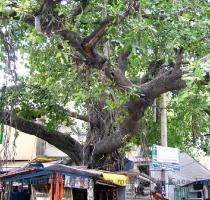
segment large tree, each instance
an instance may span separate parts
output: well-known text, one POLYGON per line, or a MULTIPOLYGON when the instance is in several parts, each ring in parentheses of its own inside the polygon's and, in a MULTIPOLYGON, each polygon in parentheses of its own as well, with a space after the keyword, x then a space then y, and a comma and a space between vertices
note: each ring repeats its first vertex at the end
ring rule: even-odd
MULTIPOLYGON (((1 92, 1 110, 0 115, 2 123, 14 127, 18 130, 38 137, 57 147, 70 156, 72 161, 78 165, 85 164, 91 167, 109 168, 109 164, 113 165, 113 161, 120 165, 120 155, 118 150, 126 144, 138 133, 142 123, 139 123, 148 109, 161 94, 172 91, 174 96, 179 95, 176 91, 186 87, 186 81, 181 77, 185 74, 191 77, 200 65, 192 65, 192 62, 199 60, 209 52, 209 17, 210 13, 209 6, 209 1, 187 0, 174 1, 148 0, 106 0, 102 1, 94 0, 46 0, 34 1, 30 0, 16 1, 7 0, 0 3, 0 26, 1 64, 5 71, 7 77, 13 81, 13 85, 2 87, 1 92), (71 126, 75 123, 73 119, 79 119, 85 121, 86 141, 82 144, 72 138, 71 134, 58 131, 59 126, 71 126), (19 77, 15 69, 22 64, 28 71, 28 75, 24 77, 19 77), (22 56, 24 61, 18 64, 18 56, 22 56), (41 118, 44 123, 37 123, 36 118, 41 118), (76 112, 72 110, 72 106, 76 112)), ((209 75, 200 73, 205 78, 201 78, 194 84, 205 84, 209 75)))

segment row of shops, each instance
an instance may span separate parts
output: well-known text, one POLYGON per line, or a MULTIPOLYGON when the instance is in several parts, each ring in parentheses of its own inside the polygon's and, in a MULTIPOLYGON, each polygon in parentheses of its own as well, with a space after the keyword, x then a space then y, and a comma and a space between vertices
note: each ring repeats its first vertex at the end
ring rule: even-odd
POLYGON ((125 199, 126 187, 129 183, 131 176, 123 174, 117 173, 113 173, 102 171, 87 169, 83 167, 71 167, 60 164, 55 164, 45 167, 28 167, 22 168, 16 171, 5 173, 0 176, 0 182, 1 180, 0 188, 1 200, 49 200, 64 200, 62 199, 69 200, 121 200, 125 199))
MULTIPOLYGON (((156 175, 160 174, 157 170, 153 171, 153 176, 148 175, 142 166, 139 167, 140 171, 131 167, 122 172, 112 172, 90 169, 88 169, 84 166, 68 166, 60 164, 60 160, 55 162, 39 163, 41 162, 31 163, 25 167, 5 172, 6 171, 1 171, 0 178, 0 200, 80 200, 123 200, 152 199, 188 200, 192 199, 201 200, 210 200, 210 186, 209 171, 206 171, 205 179, 197 179, 196 181, 192 179, 186 179, 171 172, 169 175, 169 182, 167 183, 159 181, 162 180, 156 175), (168 191, 168 195, 165 199, 159 194, 164 194, 164 191, 168 191), (183 180, 181 182, 177 180, 183 180)), ((190 170, 191 176, 196 172, 192 170, 190 170)), ((203 172, 197 167, 197 172, 203 172)))

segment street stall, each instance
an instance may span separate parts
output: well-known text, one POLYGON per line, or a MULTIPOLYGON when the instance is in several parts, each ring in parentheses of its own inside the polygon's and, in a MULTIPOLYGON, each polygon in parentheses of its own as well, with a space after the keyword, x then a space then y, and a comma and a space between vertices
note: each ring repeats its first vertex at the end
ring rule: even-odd
POLYGON ((84 167, 76 166, 78 167, 71 167, 60 164, 55 164, 44 167, 26 167, 16 171, 7 173, 0 175, 0 181, 2 186, 1 191, 1 199, 8 200, 76 200, 125 200, 125 187, 129 180, 129 177, 125 175, 95 170, 87 169, 84 167))
POLYGON ((130 178, 129 177, 129 182, 126 186, 126 200, 130 200, 145 199, 151 199, 152 197, 152 193, 154 192, 154 188, 156 185, 156 181, 151 177, 143 173, 132 173, 134 174, 129 173, 127 174, 130 178))
POLYGON ((189 200, 193 199, 200 200, 210 200, 210 179, 202 179, 204 180, 200 180, 194 181, 185 185, 178 187, 175 188, 175 200, 189 200))

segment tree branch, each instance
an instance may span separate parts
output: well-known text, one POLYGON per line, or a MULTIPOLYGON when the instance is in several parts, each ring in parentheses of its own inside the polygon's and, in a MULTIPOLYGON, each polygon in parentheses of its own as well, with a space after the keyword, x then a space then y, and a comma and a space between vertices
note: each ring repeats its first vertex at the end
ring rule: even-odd
POLYGON ((176 56, 174 68, 180 68, 183 63, 183 60, 184 50, 181 46, 180 48, 176 48, 175 51, 176 56))
POLYGON ((80 4, 78 6, 75 10, 73 14, 72 15, 72 22, 75 23, 76 17, 82 13, 85 9, 87 6, 89 2, 89 0, 80 0, 80 4))
POLYGON ((108 19, 103 20, 97 29, 84 39, 83 43, 82 44, 83 48, 84 46, 85 51, 89 52, 90 51, 95 48, 95 47, 97 44, 101 39, 104 35, 110 22, 111 22, 111 18, 106 18, 108 19))
POLYGON ((82 158, 81 151, 82 153, 82 145, 80 144, 74 139, 69 135, 66 135, 58 131, 48 131, 47 128, 42 125, 36 123, 16 116, 16 115, 11 114, 8 112, 1 112, 0 115, 0 122, 5 124, 6 125, 13 127, 27 134, 36 136, 48 142, 56 147, 68 155, 74 160, 76 164, 81 164, 82 158))
POLYGON ((169 91, 174 90, 180 89, 186 87, 185 80, 184 82, 181 78, 183 73, 181 69, 173 68, 175 69, 170 69, 170 70, 164 73, 150 81, 145 83, 140 86, 141 93, 145 94, 143 95, 148 95, 153 97, 154 98, 158 97, 159 95, 169 91))
POLYGON ((81 115, 75 112, 74 112, 67 110, 67 114, 68 113, 70 117, 74 118, 87 122, 89 122, 89 120, 88 116, 84 115, 81 115))
POLYGON ((139 4, 137 0, 129 0, 127 4, 127 7, 122 15, 119 15, 115 17, 111 17, 109 16, 100 23, 99 27, 88 36, 85 38, 82 45, 83 45, 85 50, 88 51, 94 49, 98 42, 100 42, 106 32, 109 25, 118 25, 123 22, 126 18, 134 12, 138 10, 139 6, 139 4))
MULTIPOLYGON (((21 83, 18 84, 14 86, 8 86, 10 87, 2 86, 4 87, 0 88, 0 92, 4 92, 3 93, 7 90, 8 91, 16 91, 20 90, 20 94, 21 94, 21 90, 25 90, 24 91, 28 89, 29 91, 29 93, 33 91, 36 91, 36 97, 38 97, 41 102, 47 98, 49 99, 52 98, 52 95, 49 90, 43 88, 37 85, 31 85, 28 87, 25 85, 21 83)), ((89 118, 88 116, 84 114, 80 114, 76 112, 70 110, 60 105, 55 103, 53 105, 51 102, 50 106, 55 110, 58 112, 66 113, 67 115, 68 116, 77 119, 87 122, 89 122, 89 118)), ((43 116, 47 113, 47 111, 45 107, 47 105, 39 104, 39 102, 34 101, 31 99, 29 100, 31 101, 27 106, 32 110, 39 110, 43 111, 42 113, 34 116, 34 119, 39 118, 43 116), (32 107, 31 104, 29 104, 32 103, 33 105, 32 107)), ((20 105, 21 105, 21 102, 15 102, 20 105)))
POLYGON ((119 55, 118 62, 118 69, 119 67, 124 75, 125 73, 125 72, 128 66, 128 58, 130 54, 130 52, 126 51, 127 52, 123 52, 119 55))
POLYGON ((125 91, 127 91, 134 87, 133 83, 128 79, 125 77, 120 68, 111 69, 107 67, 103 70, 105 70, 105 73, 107 77, 111 80, 121 89, 125 91))
MULTIPOLYGON (((96 45, 100 42, 104 35, 107 29, 108 25, 113 24, 118 24, 124 21, 126 17, 138 9, 138 0, 128 0, 127 7, 122 15, 118 16, 114 19, 115 18, 108 17, 103 21, 101 23, 97 29, 91 34, 84 39, 77 33, 67 29, 60 30, 60 24, 59 20, 51 20, 52 16, 55 15, 54 17, 58 17, 55 11, 54 14, 54 9, 56 4, 62 2, 59 0, 53 2, 49 0, 44 0, 40 8, 36 13, 32 20, 30 16, 30 20, 23 18, 25 22, 31 25, 35 25, 37 31, 45 33, 48 35, 50 35, 52 31, 56 34, 61 36, 70 43, 68 44, 77 50, 76 51, 80 53, 85 59, 85 64, 93 68, 102 69, 107 60, 107 58, 99 53, 95 49, 96 45), (52 21, 53 24, 48 23, 52 21)), ((83 6, 87 6, 87 0, 82 1, 83 6)), ((13 18, 16 16, 16 12, 12 13, 13 18)))
POLYGON ((117 149, 121 147, 131 139, 137 132, 139 127, 138 126, 138 120, 143 116, 145 111, 150 104, 145 104, 143 103, 144 101, 136 103, 136 105, 135 107, 136 111, 131 114, 129 114, 129 116, 125 118, 121 126, 120 125, 120 130, 111 135, 104 138, 97 143, 96 144, 93 154, 95 158, 105 153, 109 153, 113 152, 117 149))
POLYGON ((164 68, 163 61, 159 60, 156 61, 151 63, 148 68, 148 72, 141 78, 140 83, 141 84, 143 84, 149 81, 153 78, 157 76, 160 71, 160 70, 164 68))
POLYGON ((134 100, 130 100, 126 105, 127 109, 129 113, 127 117, 126 117, 121 125, 119 130, 113 134, 99 141, 96 145, 93 153, 96 159, 101 155, 105 153, 110 153, 117 149, 123 145, 128 141, 137 133, 138 129, 138 123, 139 119, 143 116, 145 111, 153 102, 155 98, 159 96, 163 93, 173 90, 184 88, 186 86, 185 82, 181 79, 182 73, 181 69, 174 68, 157 77, 154 79, 139 86, 140 88, 140 93, 141 97, 134 100))
POLYGON ((73 118, 81 120, 87 122, 89 122, 89 117, 87 115, 83 115, 79 114, 76 112, 71 111, 62 107, 58 105, 57 104, 58 110, 59 108, 62 112, 63 111, 68 114, 68 116, 73 118))

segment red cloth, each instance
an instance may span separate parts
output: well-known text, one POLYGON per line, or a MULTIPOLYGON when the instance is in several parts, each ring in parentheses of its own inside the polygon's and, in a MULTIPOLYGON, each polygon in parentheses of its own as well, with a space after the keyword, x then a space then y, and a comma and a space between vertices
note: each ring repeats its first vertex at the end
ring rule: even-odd
POLYGON ((62 200, 63 196, 63 180, 62 175, 58 175, 57 173, 56 178, 56 185, 55 194, 56 200, 62 200))

